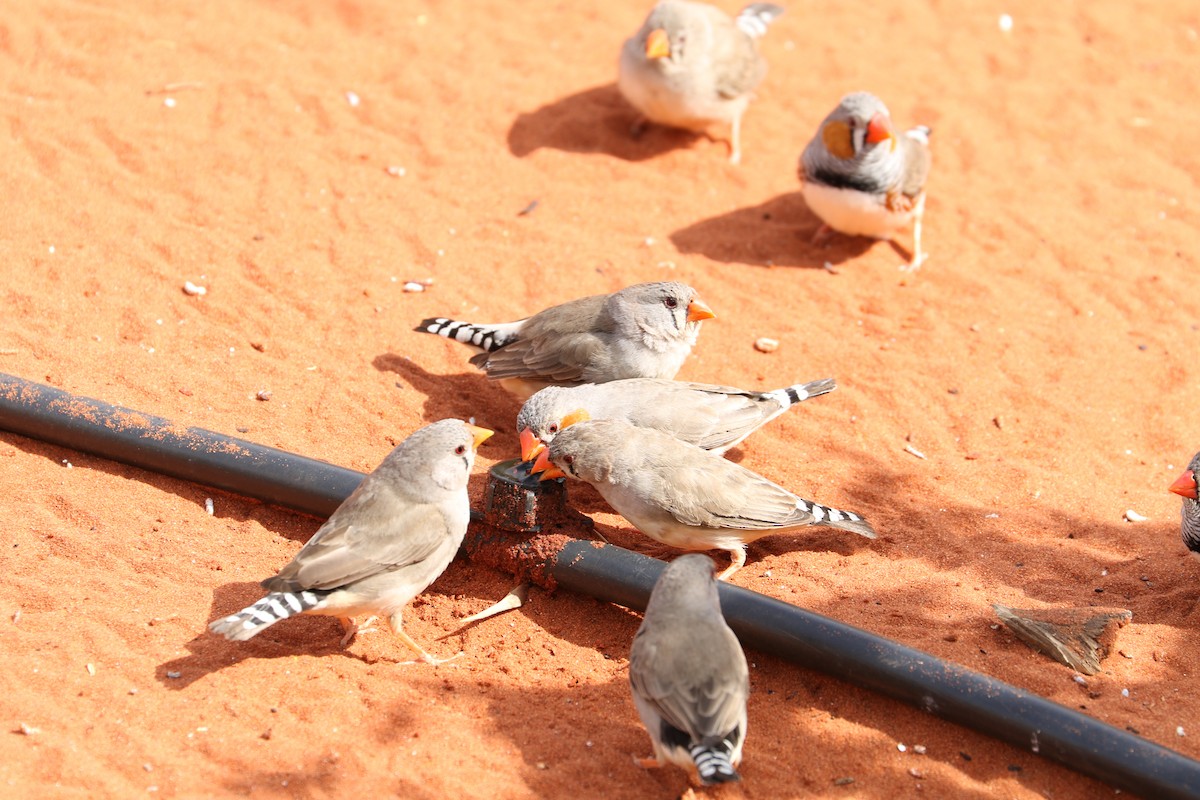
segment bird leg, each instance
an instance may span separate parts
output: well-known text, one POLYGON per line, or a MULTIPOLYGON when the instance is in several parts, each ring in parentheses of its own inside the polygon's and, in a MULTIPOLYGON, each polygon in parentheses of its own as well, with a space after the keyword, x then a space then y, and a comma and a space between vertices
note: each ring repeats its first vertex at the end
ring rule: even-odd
POLYGON ((740 163, 741 156, 740 143, 740 124, 741 118, 739 114, 733 119, 731 129, 730 152, 729 160, 731 164, 736 165, 740 163))
POLYGON ((822 223, 812 237, 811 245, 825 247, 836 232, 829 225, 822 223))
POLYGON ((717 580, 726 581, 735 573, 745 565, 746 557, 745 547, 730 550, 731 564, 717 578, 717 580))
POLYGON ((359 633, 367 633, 377 630, 370 626, 379 618, 376 616, 370 616, 361 626, 357 625, 353 619, 349 617, 338 617, 345 633, 340 643, 343 648, 347 646, 359 633))
POLYGON ((921 243, 921 237, 922 221, 926 195, 922 194, 919 199, 914 210, 914 225, 913 230, 914 244, 912 257, 907 265, 902 265, 900 269, 904 271, 915 272, 927 258, 927 254, 922 252, 921 243))
POLYGON ((418 644, 403 630, 401 616, 401 612, 397 611, 389 619, 389 623, 395 633, 411 650, 419 655, 421 660, 426 663, 434 666, 454 660, 464 655, 463 651, 448 658, 439 659, 427 652, 418 644))

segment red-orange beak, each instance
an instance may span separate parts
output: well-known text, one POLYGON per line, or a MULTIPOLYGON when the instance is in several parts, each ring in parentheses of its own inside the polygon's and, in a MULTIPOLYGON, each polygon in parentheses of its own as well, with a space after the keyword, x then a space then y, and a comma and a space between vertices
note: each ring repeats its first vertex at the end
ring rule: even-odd
POLYGON ((1168 488, 1169 491, 1178 495, 1194 500, 1198 498, 1196 479, 1192 470, 1185 470, 1168 488))
POLYGON ((715 318, 715 313, 703 301, 698 298, 694 298, 688 305, 688 313, 686 319, 689 322, 697 322, 709 319, 715 318))
POLYGON ((537 455, 537 457, 530 472, 535 474, 541 473, 538 479, 542 481, 565 477, 565 473, 552 463, 549 459, 548 454, 548 450, 544 449, 537 455))
POLYGON ((520 432, 519 437, 522 457, 522 461, 529 462, 545 449, 545 444, 533 432, 531 428, 526 427, 520 432))
POLYGON ((670 44, 668 35, 665 30, 660 28, 652 31, 647 35, 645 46, 646 59, 658 59, 665 58, 670 56, 670 44))
POLYGON ((867 129, 866 142, 872 144, 877 144, 886 140, 891 140, 893 149, 895 146, 895 142, 891 120, 887 115, 880 113, 876 113, 872 118, 868 124, 867 129))

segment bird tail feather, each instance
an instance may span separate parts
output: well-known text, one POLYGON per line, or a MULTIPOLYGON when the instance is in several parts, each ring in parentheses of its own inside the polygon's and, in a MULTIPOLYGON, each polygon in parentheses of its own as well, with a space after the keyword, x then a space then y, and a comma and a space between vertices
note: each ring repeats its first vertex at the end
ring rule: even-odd
POLYGON ((740 776, 735 769, 731 759, 732 743, 726 739, 716 744, 704 743, 697 744, 689 748, 689 753, 695 763, 702 784, 706 786, 715 784, 740 781, 740 776))
POLYGON ((493 325, 472 323, 443 318, 430 318, 421 322, 414 330, 438 335, 491 352, 498 349, 511 341, 515 331, 514 324, 505 324, 493 325))
POLYGON ((751 38, 759 38, 765 34, 770 24, 785 12, 781 6, 771 3, 751 3, 742 9, 735 20, 738 27, 751 38))
POLYGON ((814 381, 802 384, 798 384, 763 393, 766 396, 775 399, 784 409, 813 397, 828 393, 837 388, 836 380, 831 378, 814 381))
POLYGON ((855 512, 845 511, 810 502, 809 512, 816 518, 818 524, 824 525, 855 533, 870 539, 877 539, 877 534, 872 525, 855 512))
POLYGON ((216 620, 209 625, 209 630, 233 641, 243 641, 253 637, 266 628, 286 618, 303 613, 319 605, 325 596, 324 592, 305 591, 295 592, 286 591, 282 592, 272 592, 255 603, 232 615, 216 620))

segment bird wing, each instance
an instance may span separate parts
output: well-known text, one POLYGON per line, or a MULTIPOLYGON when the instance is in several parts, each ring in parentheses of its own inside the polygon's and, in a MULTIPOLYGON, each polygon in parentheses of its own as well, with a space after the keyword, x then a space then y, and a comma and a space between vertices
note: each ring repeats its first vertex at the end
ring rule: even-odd
POLYGON ((651 427, 666 431, 678 438, 709 450, 724 448, 742 439, 771 416, 780 411, 779 404, 758 398, 756 394, 738 388, 683 382, 671 382, 676 385, 666 387, 662 401, 636 406, 629 411, 629 421, 641 427, 651 427))
POLYGON ((904 160, 905 168, 900 183, 900 189, 904 195, 915 198, 923 191, 931 166, 931 154, 927 143, 906 135, 898 137, 904 152, 904 160))
POLYGON ((715 73, 715 85, 718 95, 726 99, 737 98, 753 90, 764 78, 766 70, 765 60, 759 54, 752 38, 736 26, 732 20, 721 14, 721 19, 713 19, 713 42, 712 63, 715 73))
POLYGON ((748 530, 783 529, 812 524, 815 520, 812 514, 800 508, 798 497, 782 487, 747 469, 713 454, 698 453, 684 463, 676 459, 674 463, 664 463, 650 474, 660 478, 657 494, 662 508, 680 523, 698 527, 748 530))
POLYGON ((538 379, 556 383, 582 382, 584 370, 595 365, 606 357, 607 345, 605 337, 613 331, 612 321, 605 312, 606 295, 597 295, 583 298, 550 308, 529 318, 518 332, 516 340, 490 353, 479 353, 471 359, 472 363, 483 368, 491 379, 519 378, 538 379))
POLYGON ((689 625, 689 630, 657 630, 650 634, 644 628, 640 630, 631 649, 629 671, 631 683, 635 691, 652 706, 666 722, 698 741, 710 736, 725 736, 738 725, 749 693, 748 669, 736 637, 727 627, 712 631, 717 636, 696 636, 698 629, 689 625), (660 636, 675 636, 689 634, 693 639, 687 648, 663 648, 658 645, 660 636))
POLYGON ((451 535, 445 514, 435 504, 406 502, 389 492, 366 492, 357 499, 353 514, 334 514, 279 574, 262 583, 270 591, 295 591, 309 589, 335 589, 383 572, 418 563, 426 558, 451 535))

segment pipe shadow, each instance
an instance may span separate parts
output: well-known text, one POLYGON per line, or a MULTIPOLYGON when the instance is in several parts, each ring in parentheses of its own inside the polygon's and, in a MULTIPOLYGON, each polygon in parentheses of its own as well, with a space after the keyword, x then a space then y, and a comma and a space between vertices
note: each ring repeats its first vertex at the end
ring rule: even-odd
POLYGON ((826 245, 814 245, 811 239, 822 223, 809 209, 800 190, 780 195, 759 205, 743 208, 694 223, 671 234, 670 239, 681 253, 702 255, 714 261, 762 266, 784 266, 808 268, 823 268, 825 264, 840 264, 861 256, 876 242, 871 238, 834 235, 826 245))
POLYGON ((519 114, 508 132, 508 147, 515 156, 524 158, 542 147, 576 153, 597 153, 611 155, 627 161, 645 161, 675 149, 687 147, 705 135, 654 125, 647 126, 640 136, 632 135, 631 130, 639 115, 621 96, 616 84, 612 83, 585 90, 545 105, 535 111, 519 114))

